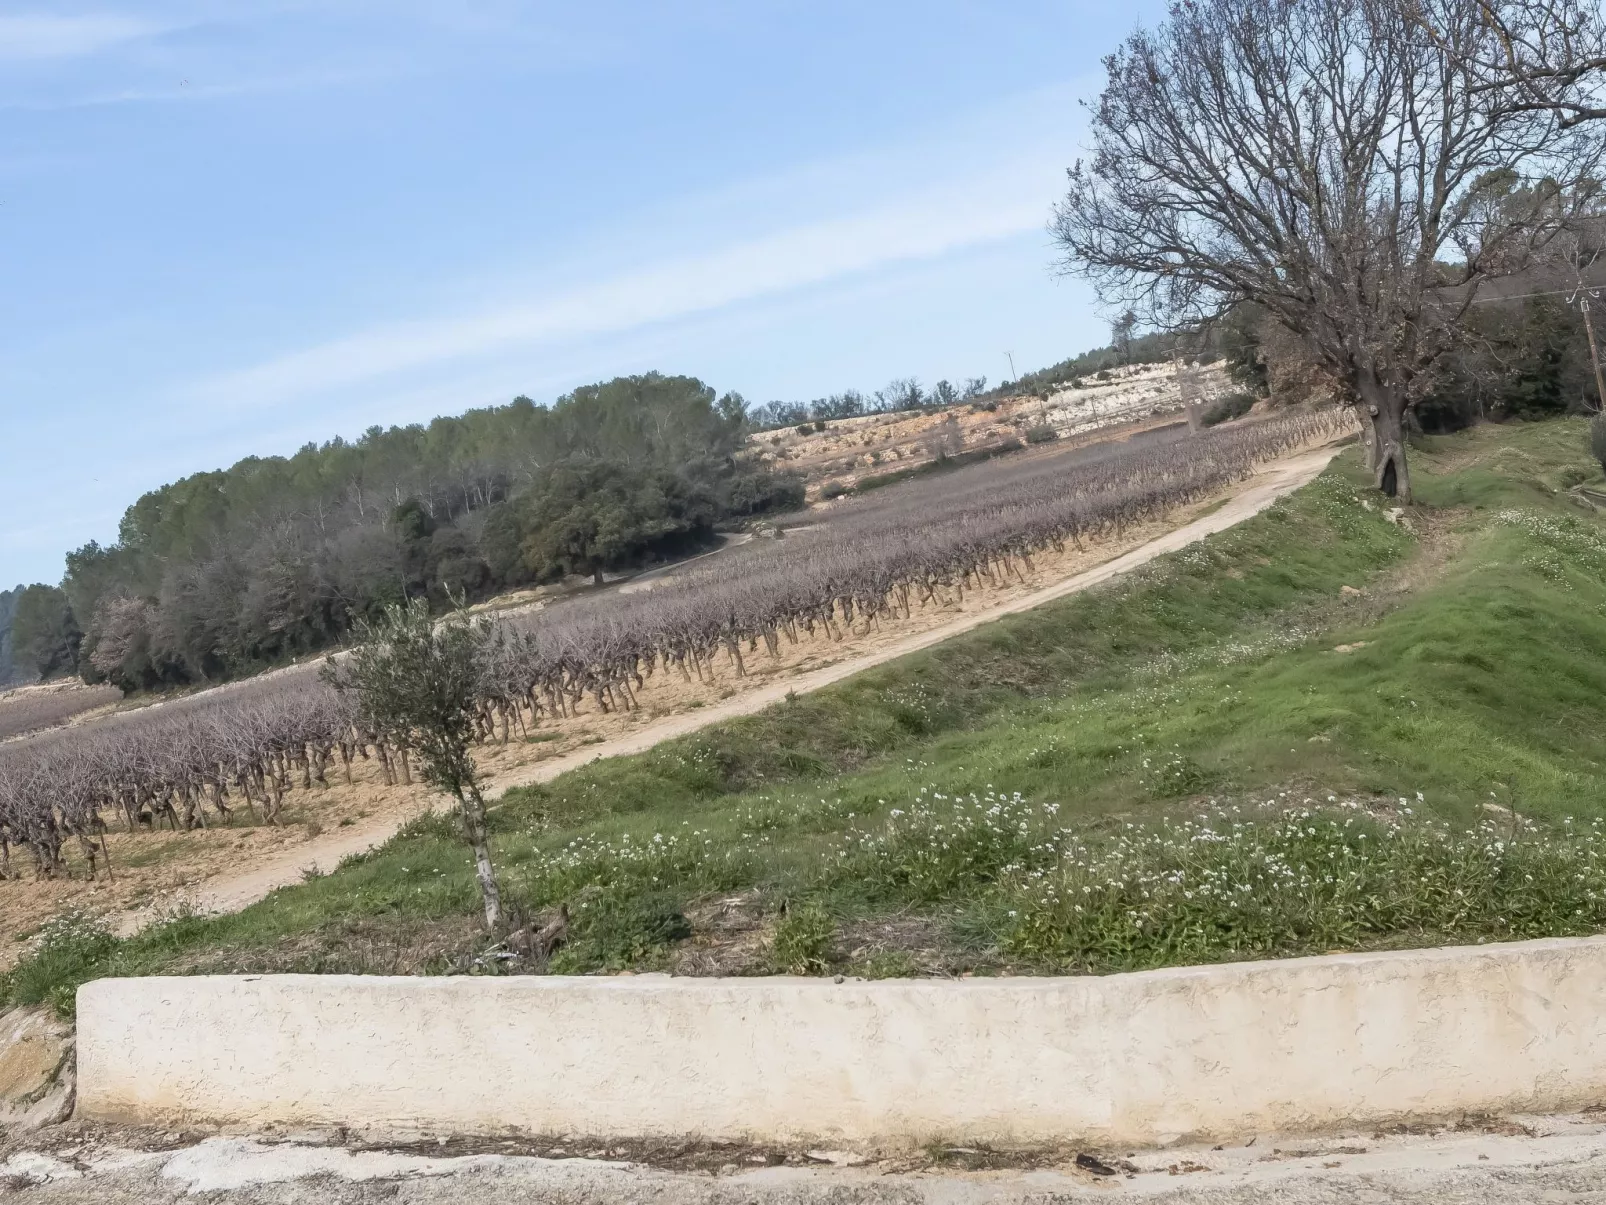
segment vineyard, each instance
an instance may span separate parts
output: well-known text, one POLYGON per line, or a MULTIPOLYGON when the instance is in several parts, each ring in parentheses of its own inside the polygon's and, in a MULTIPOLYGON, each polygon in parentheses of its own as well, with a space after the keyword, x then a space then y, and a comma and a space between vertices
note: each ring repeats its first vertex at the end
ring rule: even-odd
POLYGON ((85 713, 114 704, 121 698, 121 692, 111 687, 62 686, 52 685, 23 687, 0 694, 0 741, 59 725, 85 713))
MULTIPOLYGON (((1185 441, 1087 449, 1071 470, 1060 457, 1025 457, 1006 468, 982 465, 838 504, 816 529, 744 547, 637 593, 602 594, 499 620, 484 646, 478 738, 489 747, 577 718, 637 713, 653 679, 697 683, 745 677, 752 658, 779 660, 787 648, 855 636, 1026 578, 1037 558, 1111 538, 1223 490, 1269 459, 1340 433, 1345 421, 1335 412, 1303 412, 1207 432, 1185 441)), ((76 728, 42 733, 0 746, 0 875, 65 876, 73 847, 88 877, 114 877, 107 832, 208 827, 244 811, 260 823, 278 824, 290 792, 352 782, 355 764, 368 761, 387 786, 412 782, 407 733, 380 730, 309 666, 76 728)))

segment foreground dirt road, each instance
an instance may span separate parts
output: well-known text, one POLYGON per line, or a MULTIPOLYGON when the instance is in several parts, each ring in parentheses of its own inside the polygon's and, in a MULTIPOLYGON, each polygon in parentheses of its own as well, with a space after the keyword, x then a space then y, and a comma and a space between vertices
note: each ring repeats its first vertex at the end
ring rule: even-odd
POLYGON ((1606 1126, 1593 1115, 1553 1118, 1519 1117, 1413 1135, 1261 1136, 1247 1145, 1090 1154, 1068 1150, 1025 1160, 1021 1167, 971 1171, 991 1156, 961 1147, 907 1159, 861 1163, 845 1152, 707 1151, 673 1169, 623 1161, 518 1154, 456 1153, 456 1147, 365 1150, 237 1137, 171 1142, 161 1151, 118 1146, 115 1134, 75 1134, 71 1125, 45 1144, 13 1150, 0 1164, 0 1195, 23 1205, 128 1205, 197 1199, 239 1205, 393 1202, 403 1205, 502 1205, 518 1201, 571 1205, 1003 1205, 1125 1200, 1171 1205, 1252 1205, 1557 1203, 1606 1202, 1606 1126))
MULTIPOLYGON (((497 774, 487 781, 493 791, 549 780, 596 759, 639 753, 663 741, 736 716, 750 714, 782 700, 789 692, 809 693, 872 667, 941 642, 990 621, 1086 590, 1254 516, 1284 495, 1314 480, 1337 453, 1337 446, 1327 446, 1270 464, 1217 509, 1093 568, 986 609, 964 613, 951 621, 913 634, 866 655, 847 659, 743 693, 705 708, 669 716, 627 734, 584 747, 572 753, 497 774)), ((281 886, 299 881, 308 868, 328 872, 343 858, 385 842, 405 820, 393 814, 365 825, 358 824, 262 858, 246 872, 213 878, 189 894, 192 905, 203 913, 241 910, 281 886)), ((136 914, 123 920, 124 930, 136 929, 145 918, 136 914)))

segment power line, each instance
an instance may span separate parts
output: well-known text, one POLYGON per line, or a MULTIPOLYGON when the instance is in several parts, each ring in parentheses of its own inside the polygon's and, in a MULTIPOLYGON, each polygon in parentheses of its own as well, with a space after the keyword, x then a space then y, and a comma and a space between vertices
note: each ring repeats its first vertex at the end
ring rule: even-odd
MULTIPOLYGON (((1473 300, 1470 304, 1482 304, 1493 303, 1547 296, 1569 296, 1579 292, 1579 287, 1574 288, 1537 292, 1518 295, 1485 297, 1473 300)), ((1606 282, 1600 285, 1584 286, 1585 289, 1596 288, 1606 288, 1606 282)))

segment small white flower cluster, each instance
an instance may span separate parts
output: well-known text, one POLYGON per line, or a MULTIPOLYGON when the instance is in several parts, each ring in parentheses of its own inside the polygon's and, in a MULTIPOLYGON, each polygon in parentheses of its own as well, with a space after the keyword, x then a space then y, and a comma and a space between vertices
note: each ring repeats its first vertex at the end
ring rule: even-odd
POLYGON ((1498 511, 1495 517, 1498 522, 1521 528, 1530 540, 1523 562, 1553 584, 1568 589, 1573 588, 1568 571, 1580 561, 1591 562, 1595 571, 1606 570, 1606 540, 1597 527, 1574 518, 1512 508, 1498 511))
POLYGON ((752 846, 769 840, 744 833, 740 845, 687 824, 681 833, 654 832, 634 839, 627 831, 614 839, 581 835, 508 875, 521 892, 542 900, 576 900, 575 907, 585 908, 587 889, 636 887, 647 890, 741 879, 751 874, 752 846))
POLYGON ((1020 874, 1010 901, 1019 917, 1008 941, 1018 952, 1114 961, 1141 949, 1155 962, 1292 948, 1332 948, 1398 932, 1532 935, 1574 931, 1606 921, 1606 831, 1599 820, 1547 834, 1516 818, 1489 818, 1466 830, 1417 818, 1407 796, 1386 812, 1348 800, 1335 811, 1227 807, 1192 819, 1128 826, 1108 840, 1065 840, 1057 863, 1020 874))
POLYGON ((907 807, 892 808, 884 824, 873 830, 851 829, 835 850, 835 866, 874 888, 933 901, 978 885, 996 882, 1034 866, 1053 862, 1061 850, 1055 824, 1060 807, 1055 803, 1031 803, 1019 792, 1005 794, 994 790, 951 796, 931 788, 921 788, 907 807))
POLYGON ((1344 947, 1403 934, 1429 934, 1472 939, 1585 931, 1606 922, 1606 830, 1600 820, 1545 829, 1505 812, 1464 828, 1419 816, 1423 791, 1387 799, 1327 797, 1296 804, 1286 791, 1256 803, 1210 803, 1201 815, 1112 828, 1097 822, 1071 827, 1063 823, 1060 806, 1001 791, 955 794, 924 787, 911 802, 892 809, 878 827, 851 830, 838 846, 831 871, 888 896, 920 902, 988 902, 997 907, 1004 948, 1035 959, 1111 967, 1280 951, 1344 947))

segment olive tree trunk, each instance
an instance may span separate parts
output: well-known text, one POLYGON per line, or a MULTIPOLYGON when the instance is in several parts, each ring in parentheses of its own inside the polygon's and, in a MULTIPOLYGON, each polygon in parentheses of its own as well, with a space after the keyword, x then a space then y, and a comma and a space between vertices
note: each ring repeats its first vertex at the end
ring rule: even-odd
POLYGON ((475 785, 471 783, 466 790, 460 788, 457 793, 465 834, 473 850, 476 874, 481 893, 487 928, 494 932, 501 928, 503 917, 499 888, 495 878, 488 842, 486 810, 482 796, 475 785))

